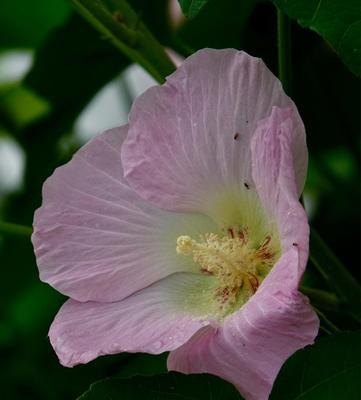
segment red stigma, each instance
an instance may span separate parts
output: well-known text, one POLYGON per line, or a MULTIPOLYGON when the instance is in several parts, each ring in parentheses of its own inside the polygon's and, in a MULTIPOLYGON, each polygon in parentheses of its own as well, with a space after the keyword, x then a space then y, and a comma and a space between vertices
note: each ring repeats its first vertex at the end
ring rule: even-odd
POLYGON ((252 273, 248 273, 248 279, 254 293, 256 292, 259 286, 259 282, 257 277, 253 274, 252 273))
POLYGON ((228 232, 231 237, 234 238, 234 232, 232 228, 228 228, 228 232))

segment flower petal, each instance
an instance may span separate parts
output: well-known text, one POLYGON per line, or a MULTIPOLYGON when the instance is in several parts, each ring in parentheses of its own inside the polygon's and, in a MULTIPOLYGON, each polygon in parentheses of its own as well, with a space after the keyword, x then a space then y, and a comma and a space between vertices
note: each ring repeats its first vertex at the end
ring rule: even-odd
POLYGON ((303 274, 308 256, 309 227, 306 214, 298 199, 302 186, 296 186, 297 178, 303 174, 303 178, 297 182, 304 181, 304 172, 307 168, 307 149, 304 140, 304 126, 297 113, 292 108, 282 109, 274 107, 270 116, 260 122, 251 143, 252 155, 252 173, 255 186, 263 206, 270 214, 274 216, 278 224, 283 252, 296 245, 300 252, 299 275, 303 274))
POLYGON ((89 302, 83 303, 72 300, 68 300, 59 311, 49 331, 50 340, 62 364, 66 366, 71 366, 81 363, 86 363, 101 355, 125 352, 145 352, 155 354, 175 349, 184 343, 198 330, 209 323, 203 317, 194 317, 188 311, 185 300, 189 293, 197 288, 208 284, 206 277, 189 273, 176 273, 138 292, 119 302, 107 303, 89 302))
POLYGON ((207 218, 195 214, 185 215, 165 212, 154 207, 139 197, 124 181, 120 158, 120 150, 127 131, 127 126, 108 131, 98 136, 80 150, 69 163, 57 169, 44 185, 42 206, 36 213, 34 220, 34 233, 32 237, 41 279, 53 286, 61 292, 79 301, 117 301, 174 272, 191 270, 196 267, 192 262, 176 255, 176 238, 185 232, 196 235, 214 227, 207 218))
POLYGON ((168 369, 187 373, 208 372, 219 376, 233 383, 247 400, 267 400, 273 383, 282 365, 290 355, 300 348, 312 343, 318 331, 319 321, 309 304, 308 299, 297 291, 299 280, 297 272, 298 254, 297 249, 292 249, 283 255, 254 296, 238 311, 226 319, 223 326, 218 329, 208 326, 199 331, 184 345, 171 353, 168 360, 168 369))
MULTIPOLYGON (((272 106, 291 107, 297 112, 293 103, 285 94, 278 79, 271 73, 261 60, 232 49, 220 50, 205 49, 199 51, 184 61, 177 71, 168 77, 165 85, 151 88, 136 100, 130 114, 129 133, 122 149, 122 159, 125 175, 131 186, 143 197, 166 209, 208 212, 212 207, 212 196, 234 187, 244 190, 244 184, 252 181, 251 170, 250 139, 255 131, 258 121, 270 115, 272 106)), ((305 170, 299 170, 298 185, 303 186, 305 170)))

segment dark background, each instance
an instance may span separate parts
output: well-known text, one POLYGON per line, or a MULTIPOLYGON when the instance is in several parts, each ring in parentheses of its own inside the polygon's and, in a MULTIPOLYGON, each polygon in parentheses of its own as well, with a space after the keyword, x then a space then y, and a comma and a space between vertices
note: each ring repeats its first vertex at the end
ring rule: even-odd
MULTIPOLYGON (((38 0, 30 2, 23 0, 2 0, 0 7, 0 54, 11 49, 32 49, 35 56, 32 69, 22 81, 10 84, 0 84, 0 138, 11 136, 25 152, 26 165, 23 185, 14 192, 5 194, 0 190, 0 220, 31 226, 34 209, 40 205, 42 183, 56 166, 67 161, 80 144, 74 138, 73 123, 78 115, 100 89, 128 66, 129 61, 114 48, 80 17, 74 13, 66 0, 38 0), (41 106, 31 96, 41 97, 41 106)), ((305 195, 306 208, 310 210, 311 222, 347 268, 359 279, 359 158, 360 92, 359 81, 338 58, 329 45, 316 34, 292 24, 292 95, 306 126, 310 160, 305 195)), ((134 368, 146 370, 165 370, 165 356, 121 355, 101 358, 88 365, 67 369, 60 366, 47 339, 47 330, 58 308, 65 299, 54 290, 40 282, 31 244, 25 236, 4 237, 0 236, 0 355, 1 399, 71 399, 81 394, 93 381, 113 374, 128 375, 134 368)), ((233 47, 244 50, 263 59, 273 72, 277 74, 276 11, 271 3, 229 0, 209 3, 196 18, 175 29, 168 16, 167 0, 147 1, 130 1, 162 44, 174 48, 184 56, 201 47, 233 47)), ((311 282, 319 282, 319 277, 311 266, 306 278, 311 282)))

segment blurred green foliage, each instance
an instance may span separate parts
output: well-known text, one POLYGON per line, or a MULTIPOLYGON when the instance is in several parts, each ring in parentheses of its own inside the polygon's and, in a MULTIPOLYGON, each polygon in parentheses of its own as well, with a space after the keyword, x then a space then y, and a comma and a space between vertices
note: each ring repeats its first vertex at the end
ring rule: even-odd
MULTIPOLYGON (((41 203, 41 185, 55 167, 67 161, 80 144, 74 137, 74 121, 97 92, 126 68, 131 62, 72 10, 67 0, 46 1, 3 0, 0 4, 0 58, 5 50, 29 49, 34 55, 34 64, 24 80, 0 85, 0 130, 17 142, 25 154, 26 161, 23 185, 15 192, 4 194, 0 186, 0 219, 30 226, 34 211, 41 203)), ((312 223, 354 276, 359 280, 359 204, 360 98, 359 81, 345 66, 331 47, 318 35, 294 23, 292 27, 292 60, 293 80, 292 93, 306 126, 310 156, 309 172, 305 193, 306 204, 310 210, 312 223)), ((165 356, 122 355, 101 358, 88 365, 67 369, 60 366, 47 338, 47 330, 64 297, 48 286, 40 282, 31 245, 25 238, 14 235, 7 237, 0 236, 0 263, 2 272, 0 314, 0 374, 2 382, 1 399, 72 399, 84 392, 93 381, 114 375, 131 376, 136 370, 145 374, 163 372, 165 368, 165 356)), ((141 18, 159 41, 185 55, 201 47, 236 47, 263 58, 273 72, 277 74, 276 15, 274 5, 270 2, 227 0, 210 0, 192 20, 181 20, 180 25, 169 18, 168 1, 132 0, 131 3, 141 18)), ((305 280, 312 285, 329 289, 317 271, 310 265, 305 280)), ((358 328, 354 322, 347 319, 341 310, 327 314, 338 322, 342 329, 358 328)), ((326 352, 319 356, 325 364, 330 361, 326 352)))

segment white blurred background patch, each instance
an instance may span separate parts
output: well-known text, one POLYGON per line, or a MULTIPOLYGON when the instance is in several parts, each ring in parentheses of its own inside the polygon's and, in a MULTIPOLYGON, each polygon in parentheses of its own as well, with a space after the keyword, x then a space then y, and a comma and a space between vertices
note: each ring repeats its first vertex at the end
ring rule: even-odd
MULTIPOLYGON (((150 87, 156 84, 155 80, 138 65, 131 65, 115 79, 102 88, 93 98, 78 117, 74 125, 74 140, 80 145, 85 143, 98 133, 110 128, 122 125, 127 123, 129 110, 134 99, 150 87)), ((21 186, 24 174, 25 156, 20 146, 0 128, 0 198, 10 192, 18 190, 21 186)), ((0 85, 16 84, 21 81, 32 66, 33 56, 30 51, 12 51, 0 53, 0 85)))

